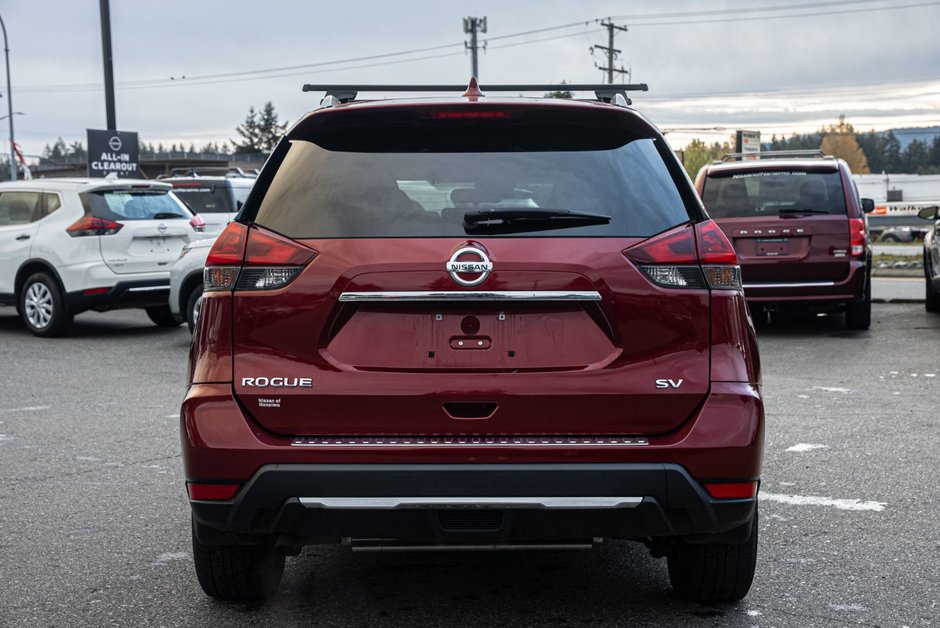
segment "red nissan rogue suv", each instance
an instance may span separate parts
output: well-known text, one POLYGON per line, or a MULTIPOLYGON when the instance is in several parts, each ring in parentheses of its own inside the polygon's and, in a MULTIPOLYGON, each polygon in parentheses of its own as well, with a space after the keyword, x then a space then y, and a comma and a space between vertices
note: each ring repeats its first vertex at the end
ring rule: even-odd
POLYGON ((730 154, 724 161, 705 166, 696 176, 696 184, 709 214, 733 243, 742 267, 743 282, 748 301, 759 320, 766 318, 769 309, 781 308, 844 311, 848 329, 869 329, 871 319, 871 251, 865 213, 875 208, 872 200, 859 198, 851 172, 844 161, 825 156, 821 151, 769 151, 752 155, 730 154), (737 157, 755 158, 742 161, 727 161, 737 157))
MULTIPOLYGON (((599 87, 598 101, 484 97, 474 82, 461 97, 357 101, 353 86, 331 87, 320 108, 301 119, 275 148, 235 221, 220 235, 207 259, 204 302, 192 344, 188 391, 182 406, 182 446, 192 517, 194 560, 199 583, 209 596, 227 600, 263 599, 277 590, 286 557, 311 544, 343 543, 362 548, 590 546, 605 539, 635 539, 666 559, 675 593, 697 601, 729 601, 743 598, 752 583, 757 549, 757 496, 764 432, 757 343, 741 289, 739 263, 730 242, 706 215, 693 187, 659 130, 627 104, 623 91, 646 86, 565 86, 573 90, 599 87)), ((517 92, 546 86, 503 86, 517 92)))

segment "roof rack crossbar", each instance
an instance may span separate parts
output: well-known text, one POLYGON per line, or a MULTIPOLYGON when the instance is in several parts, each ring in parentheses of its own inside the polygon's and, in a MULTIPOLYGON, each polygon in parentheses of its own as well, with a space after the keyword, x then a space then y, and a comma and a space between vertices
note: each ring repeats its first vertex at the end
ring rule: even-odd
POLYGON ((810 157, 823 159, 832 157, 827 155, 820 149, 799 149, 797 150, 777 150, 743 153, 727 153, 722 156, 721 162, 743 159, 764 159, 810 157))
MULTIPOLYGON (((562 91, 593 91, 598 100, 612 102, 618 93, 629 103, 628 92, 648 91, 648 85, 644 83, 635 84, 512 84, 488 85, 480 89, 490 92, 528 92, 537 91, 541 92, 562 91)), ((445 84, 407 85, 381 84, 366 85, 304 84, 303 92, 325 92, 325 98, 331 96, 340 102, 348 102, 355 99, 360 92, 462 92, 468 88, 464 85, 445 84)))

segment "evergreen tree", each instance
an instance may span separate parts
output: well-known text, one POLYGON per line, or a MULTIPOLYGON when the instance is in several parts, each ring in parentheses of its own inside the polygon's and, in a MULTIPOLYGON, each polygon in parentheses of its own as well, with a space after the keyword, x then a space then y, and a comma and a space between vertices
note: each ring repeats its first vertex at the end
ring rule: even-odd
POLYGON ((267 101, 260 112, 251 107, 243 123, 236 127, 236 131, 242 140, 235 139, 231 140, 236 153, 265 153, 271 151, 285 132, 288 122, 281 123, 272 103, 267 101))

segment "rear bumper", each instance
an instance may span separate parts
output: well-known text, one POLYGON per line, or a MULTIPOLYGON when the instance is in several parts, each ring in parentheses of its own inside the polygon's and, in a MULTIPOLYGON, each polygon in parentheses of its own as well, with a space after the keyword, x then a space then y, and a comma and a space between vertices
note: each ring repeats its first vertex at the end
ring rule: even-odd
POLYGON ((755 499, 712 499, 681 465, 670 464, 559 464, 365 465, 271 465, 261 468, 231 501, 223 502, 191 501, 198 532, 205 542, 250 542, 253 535, 286 535, 299 544, 365 539, 410 544, 576 542, 600 537, 642 539, 654 537, 711 535, 739 531, 750 523, 755 509, 755 499))
POLYGON ((108 288, 106 292, 88 294, 82 291, 71 292, 66 295, 69 311, 76 313, 88 310, 98 310, 102 311, 114 309, 140 308, 167 305, 169 294, 169 278, 121 281, 108 288))
MULTIPOLYGON (((543 439, 498 439, 496 445, 481 437, 454 446, 439 439, 373 439, 374 443, 293 438, 272 434, 250 419, 233 396, 231 383, 191 385, 181 411, 182 451, 188 481, 242 484, 234 500, 223 502, 191 502, 196 521, 209 530, 240 535, 281 534, 320 538, 363 537, 435 542, 455 539, 440 524, 441 509, 430 507, 360 507, 333 507, 304 504, 301 499, 350 498, 451 498, 484 497, 626 498, 630 504, 604 508, 560 507, 499 507, 504 522, 486 538, 500 540, 554 540, 602 537, 636 538, 717 533, 735 529, 750 520, 755 500, 712 500, 701 487, 701 481, 758 480, 763 447, 764 415, 759 387, 747 383, 713 382, 709 396, 681 428, 665 435, 598 441, 574 438, 572 444, 546 444, 543 439)), ((473 504, 449 504, 477 510, 473 504)))
POLYGON ((851 260, 849 264, 849 270, 846 277, 836 281, 830 280, 802 279, 798 281, 748 281, 745 274, 744 288, 746 300, 750 302, 767 304, 774 303, 802 303, 808 305, 835 305, 860 301, 865 297, 865 285, 869 274, 867 261, 861 260, 851 260))

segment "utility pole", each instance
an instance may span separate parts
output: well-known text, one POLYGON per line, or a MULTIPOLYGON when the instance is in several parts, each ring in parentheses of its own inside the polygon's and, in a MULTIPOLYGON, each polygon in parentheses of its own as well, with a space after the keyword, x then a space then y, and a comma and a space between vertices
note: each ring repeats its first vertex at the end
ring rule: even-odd
POLYGON ((9 128, 10 156, 10 173, 12 182, 17 180, 17 172, 15 152, 14 130, 11 86, 8 42, 5 24, 0 16, 0 27, 2 30, 4 41, 4 48, 6 68, 7 96, 9 128))
POLYGON ((104 80, 106 104, 107 130, 117 130, 116 121, 114 87, 110 19, 109 0, 99 0, 104 69, 104 80))
MULTIPOLYGON (((477 36, 478 32, 487 33, 487 17, 482 18, 474 17, 467 17, 463 18, 464 32, 471 35, 469 43, 465 41, 465 49, 471 50, 472 68, 472 76, 479 80, 478 57, 478 41, 477 36)), ((486 47, 484 42, 483 49, 486 47)))
POLYGON ((602 21, 600 24, 608 29, 608 46, 595 45, 591 49, 592 54, 595 48, 606 51, 607 57, 607 67, 599 66, 595 63, 595 67, 603 71, 607 72, 607 80, 608 84, 613 84, 613 77, 615 72, 621 74, 629 74, 630 71, 625 69, 621 66, 619 70, 614 67, 614 61, 621 50, 614 48, 614 43, 615 31, 620 31, 627 32, 628 28, 625 26, 621 26, 614 24, 609 17, 607 21, 602 21))

